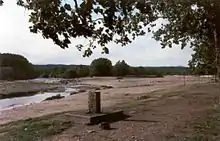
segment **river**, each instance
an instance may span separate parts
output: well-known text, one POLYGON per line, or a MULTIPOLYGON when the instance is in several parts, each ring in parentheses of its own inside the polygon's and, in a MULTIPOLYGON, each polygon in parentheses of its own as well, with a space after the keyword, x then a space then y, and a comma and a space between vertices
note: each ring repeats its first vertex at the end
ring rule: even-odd
MULTIPOLYGON (((77 86, 76 84, 76 88, 66 87, 64 91, 62 92, 41 92, 34 94, 36 95, 29 96, 25 96, 12 98, 4 99, 0 99, 0 111, 10 109, 16 107, 27 105, 34 103, 39 103, 43 101, 47 98, 58 95, 59 93, 62 96, 66 97, 70 95, 70 93, 78 91, 77 86)), ((34 79, 36 80, 31 80, 37 82, 53 83, 59 81, 58 79, 34 79)))

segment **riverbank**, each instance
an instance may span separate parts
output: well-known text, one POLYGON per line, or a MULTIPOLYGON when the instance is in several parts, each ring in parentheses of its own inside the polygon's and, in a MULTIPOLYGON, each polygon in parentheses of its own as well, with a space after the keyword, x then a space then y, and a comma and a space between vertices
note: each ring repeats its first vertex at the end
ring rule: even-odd
MULTIPOLYGON (((174 87, 182 86, 186 85, 187 86, 193 84, 203 83, 210 82, 210 78, 201 78, 189 76, 185 78, 181 76, 167 76, 163 78, 125 78, 119 81, 115 78, 111 77, 107 78, 85 78, 81 79, 81 83, 89 87, 93 86, 93 88, 99 87, 99 91, 101 92, 101 104, 103 108, 112 106, 132 100, 136 100, 143 95, 159 90, 170 89, 174 87), (105 85, 113 87, 109 89, 104 89, 100 87, 105 85)), ((71 95, 59 100, 43 101, 43 102, 26 105, 13 108, 9 110, 0 111, 0 125, 5 123, 22 119, 37 117, 55 113, 70 111, 75 111, 82 110, 87 111, 88 103, 88 92, 82 92, 82 93, 71 95)), ((70 87, 79 87, 74 84, 68 83, 67 86, 70 87)), ((153 97, 154 99, 161 96, 156 96, 158 97, 153 97)))
POLYGON ((50 84, 48 83, 33 82, 27 81, 14 81, 10 82, 1 82, 0 85, 0 99, 11 98, 15 97, 30 96, 37 94, 35 93, 51 91, 56 90, 60 88, 61 90, 61 86, 59 84, 53 83, 50 84))
POLYGON ((41 93, 41 94, 48 93, 64 93, 65 91, 69 91, 70 93, 70 95, 79 93, 80 92, 84 92, 92 89, 96 90, 113 88, 111 86, 101 85, 95 85, 84 83, 82 83, 82 80, 72 79, 37 79, 35 80, 13 81, 1 81, 0 84, 0 99, 14 98, 19 97, 32 96, 41 93), (76 91, 73 90, 76 89, 76 91))
POLYGON ((103 86, 84 84, 79 83, 76 79, 35 79, 33 80, 19 81, 3 82, 0 88, 1 88, 0 99, 0 111, 12 109, 16 107, 25 106, 38 103, 45 101, 65 98, 71 95, 73 95, 91 90, 97 90, 113 88, 110 86, 103 86))

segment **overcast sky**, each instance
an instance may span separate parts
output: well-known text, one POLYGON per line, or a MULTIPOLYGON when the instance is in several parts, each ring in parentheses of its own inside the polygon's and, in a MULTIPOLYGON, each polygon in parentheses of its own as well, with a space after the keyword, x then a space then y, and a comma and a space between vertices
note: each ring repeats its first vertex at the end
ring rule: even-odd
POLYGON ((192 50, 190 48, 186 48, 182 50, 178 47, 173 48, 161 49, 161 45, 149 36, 140 37, 131 44, 125 47, 121 47, 120 45, 113 44, 109 45, 110 53, 109 55, 105 55, 101 54, 101 51, 97 49, 91 57, 87 58, 82 58, 82 52, 80 52, 74 47, 75 43, 84 42, 85 41, 77 39, 73 40, 73 47, 64 50, 53 44, 53 42, 49 39, 45 39, 40 35, 34 34, 29 32, 28 13, 22 8, 17 6, 15 0, 4 0, 4 6, 0 8, 0 53, 13 53, 20 54, 26 57, 31 63, 36 64, 90 64, 93 59, 100 57, 105 57, 110 59, 114 63, 119 60, 125 60, 129 64, 135 66, 187 66, 188 61, 191 57, 192 50))

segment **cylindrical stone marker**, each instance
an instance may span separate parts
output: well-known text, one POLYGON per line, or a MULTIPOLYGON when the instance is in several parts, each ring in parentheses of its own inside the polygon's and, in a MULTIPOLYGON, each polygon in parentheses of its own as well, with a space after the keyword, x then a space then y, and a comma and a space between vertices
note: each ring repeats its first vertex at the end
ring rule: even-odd
POLYGON ((96 113, 100 113, 101 111, 101 97, 100 92, 92 91, 89 92, 88 105, 88 112, 90 113, 94 113, 92 114, 96 113))

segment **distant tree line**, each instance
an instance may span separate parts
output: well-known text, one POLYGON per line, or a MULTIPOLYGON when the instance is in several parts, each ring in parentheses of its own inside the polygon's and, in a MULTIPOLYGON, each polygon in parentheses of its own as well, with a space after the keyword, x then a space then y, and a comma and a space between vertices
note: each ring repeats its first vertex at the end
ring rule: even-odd
POLYGON ((188 73, 188 68, 182 67, 133 67, 127 64, 124 60, 116 62, 117 63, 113 65, 109 59, 105 58, 100 58, 93 60, 90 65, 33 65, 24 57, 20 55, 10 54, 0 54, 0 79, 7 80, 17 80, 30 79, 38 77, 45 78, 72 78, 89 77, 100 76, 100 77, 104 76, 127 77, 162 77, 165 75, 176 75, 181 74, 188 73))
POLYGON ((104 76, 108 76, 125 77, 125 76, 130 77, 162 77, 165 75, 176 75, 189 74, 188 69, 189 68, 183 67, 133 67, 127 64, 124 60, 120 61, 113 65, 111 61, 109 59, 103 58, 99 58, 94 60, 93 60, 91 64, 89 65, 37 65, 35 66, 38 71, 40 75, 38 76, 42 77, 47 78, 53 77, 56 78, 72 78, 87 77, 100 76, 100 77, 104 76))
POLYGON ((89 76, 89 71, 90 73, 89 66, 83 65, 35 65, 36 70, 38 71, 39 77, 44 78, 72 78, 85 77, 89 76))

